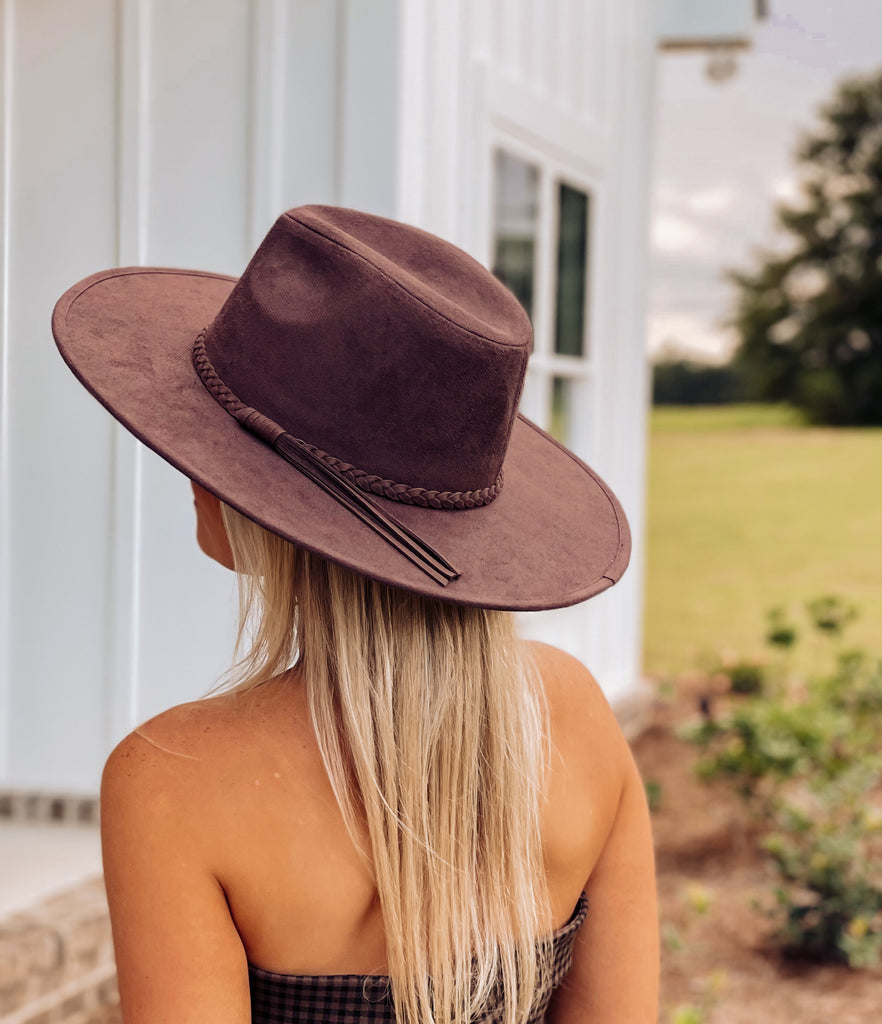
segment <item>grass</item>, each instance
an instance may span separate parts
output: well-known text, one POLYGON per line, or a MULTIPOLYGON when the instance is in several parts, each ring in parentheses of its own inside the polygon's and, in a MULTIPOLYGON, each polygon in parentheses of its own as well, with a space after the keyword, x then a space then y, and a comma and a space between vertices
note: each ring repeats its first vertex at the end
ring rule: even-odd
POLYGON ((666 406, 653 408, 651 422, 653 435, 664 433, 686 433, 725 432, 737 429, 800 427, 804 425, 802 415, 794 407, 778 404, 734 404, 721 406, 666 406))
MULTIPOLYGON (((860 619, 847 630, 846 639, 882 654, 882 429, 828 429, 803 426, 796 413, 781 406, 664 408, 653 411, 651 419, 644 668, 652 675, 675 673, 704 664, 722 649, 748 654, 761 652, 766 609, 776 604, 798 610, 808 599, 831 592, 845 596, 861 607, 860 619)), ((812 647, 800 643, 801 659, 811 658, 812 647)))

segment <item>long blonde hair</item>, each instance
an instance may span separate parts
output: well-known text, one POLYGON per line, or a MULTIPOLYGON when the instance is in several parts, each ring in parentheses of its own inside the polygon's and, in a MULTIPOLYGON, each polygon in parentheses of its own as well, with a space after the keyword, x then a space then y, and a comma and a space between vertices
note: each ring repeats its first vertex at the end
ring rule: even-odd
POLYGON ((366 826, 370 847, 366 851, 380 899, 387 945, 387 966, 397 1018, 407 1024, 458 1024, 471 1020, 495 996, 502 996, 505 1024, 521 1024, 548 983, 551 951, 547 940, 536 941, 548 922, 548 902, 540 834, 540 814, 547 753, 544 699, 524 645, 517 639, 511 614, 430 599, 376 582, 296 547, 222 505, 240 586, 240 626, 233 680, 236 690, 256 686, 296 664, 304 683, 321 756, 354 842, 366 826))

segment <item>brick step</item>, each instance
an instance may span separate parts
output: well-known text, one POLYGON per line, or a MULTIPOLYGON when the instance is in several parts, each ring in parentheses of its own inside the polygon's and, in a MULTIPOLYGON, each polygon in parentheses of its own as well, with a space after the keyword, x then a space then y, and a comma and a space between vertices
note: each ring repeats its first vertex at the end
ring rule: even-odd
POLYGON ((119 1024, 118 997, 110 925, 102 877, 99 876, 0 918, 0 1023, 5 1024, 119 1024))

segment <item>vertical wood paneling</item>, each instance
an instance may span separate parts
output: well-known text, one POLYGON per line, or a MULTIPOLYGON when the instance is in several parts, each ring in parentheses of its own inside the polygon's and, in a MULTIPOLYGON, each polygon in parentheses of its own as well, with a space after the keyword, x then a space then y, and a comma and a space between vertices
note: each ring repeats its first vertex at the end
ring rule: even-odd
MULTIPOLYGON (((643 396, 633 394, 643 364, 639 318, 640 197, 644 195, 652 41, 644 27, 652 0, 322 0, 169 0, 0 0, 0 207, 3 216, 0 256, 0 781, 94 790, 108 747, 136 722, 161 708, 200 695, 228 663, 234 621, 233 578, 196 550, 191 497, 186 480, 116 427, 61 366, 47 326, 53 301, 70 283, 102 266, 146 262, 237 272, 280 210, 304 202, 343 202, 418 222, 486 257, 491 219, 490 141, 493 133, 593 187, 596 249, 592 330, 597 361, 587 378, 582 434, 591 434, 591 456, 621 495, 635 527, 635 564, 621 585, 583 607, 529 619, 531 631, 572 651, 599 669, 608 694, 627 689, 638 671, 643 459, 634 453, 643 396)), ((553 245, 553 204, 546 203, 541 245, 553 245)), ((550 315, 547 295, 536 308, 544 323, 550 315)), ((540 387, 536 407, 548 404, 540 387)))
POLYGON ((604 118, 608 55, 615 42, 609 35, 608 16, 610 0, 483 0, 475 6, 478 30, 473 36, 472 55, 489 54, 492 66, 497 73, 543 97, 543 101, 590 124, 600 124, 604 118))
MULTIPOLYGON (((142 453, 142 533, 138 574, 141 597, 139 604, 138 683, 133 721, 141 721, 172 705, 201 697, 230 665, 235 634, 235 575, 212 562, 200 552, 195 541, 195 520, 192 495, 187 479, 146 448, 142 453)), ((240 210, 246 208, 243 195, 240 210)))
MULTIPOLYGON (((557 208, 557 183, 552 174, 537 161, 540 168, 539 185, 539 218, 537 242, 535 282, 534 352, 538 355, 550 355, 553 351, 556 299, 554 288, 556 281, 556 258, 558 223, 557 208)), ((547 424, 549 397, 546 393, 543 405, 544 416, 542 422, 547 424)))
POLYGON ((626 5, 609 7, 616 43, 614 61, 617 71, 610 84, 610 115, 620 127, 617 137, 614 213, 616 222, 605 235, 608 245, 616 235, 615 272, 610 282, 610 304, 615 313, 616 344, 605 347, 607 366, 604 390, 608 401, 602 421, 604 436, 601 445, 604 464, 600 470, 620 496, 631 523, 633 546, 630 570, 610 595, 610 644, 624 655, 619 667, 618 685, 624 689, 640 673, 642 588, 645 559, 644 545, 645 483, 645 425, 648 403, 648 365, 644 349, 644 317, 647 271, 647 234, 649 195, 645 167, 651 157, 655 39, 653 29, 653 0, 636 0, 626 5), (616 416, 628 429, 615 429, 616 416))
POLYGON ((450 0, 445 4, 432 3, 429 21, 429 61, 427 67, 429 82, 427 97, 428 136, 427 163, 423 170, 427 180, 422 224, 429 230, 454 241, 458 241, 459 213, 467 187, 461 178, 462 134, 464 115, 463 76, 465 59, 462 31, 463 0, 450 0))
POLYGON ((579 110, 579 99, 580 69, 585 62, 597 59, 595 52, 587 43, 585 28, 585 9, 588 5, 582 0, 559 0, 562 9, 561 14, 563 42, 559 55, 560 67, 560 90, 557 98, 563 107, 575 112, 579 110))
POLYGON ((163 265, 201 268, 238 273, 249 250, 249 217, 243 199, 248 193, 249 176, 250 12, 243 0, 152 0, 150 46, 150 216, 149 259, 163 265))
POLYGON ((150 28, 151 0, 117 0, 117 59, 117 160, 118 164, 117 213, 118 262, 121 266, 145 263, 147 258, 149 219, 150 95, 150 28))
POLYGON ((286 208, 307 203, 334 203, 339 201, 341 140, 338 116, 342 102, 341 94, 339 42, 342 32, 342 0, 287 0, 284 40, 283 118, 280 123, 282 152, 281 201, 276 213, 286 208))
POLYGON ((461 114, 458 131, 461 153, 458 165, 458 208, 460 220, 455 238, 458 244, 481 262, 488 264, 492 259, 488 226, 494 218, 493 152, 488 130, 488 57, 485 48, 476 49, 478 39, 483 31, 481 9, 466 3, 462 8, 460 71, 459 75, 462 93, 460 101, 461 114))
POLYGON ((565 91, 566 69, 568 58, 568 51, 572 45, 572 41, 568 36, 567 8, 569 0, 552 0, 548 8, 550 53, 548 91, 555 105, 560 109, 562 97, 565 91))
POLYGON ((551 67, 553 62, 553 56, 549 42, 549 28, 548 5, 541 0, 529 0, 527 12, 527 39, 530 50, 528 66, 528 78, 534 90, 541 93, 547 93, 551 67))
POLYGON ((338 153, 339 193, 338 200, 341 204, 388 216, 396 211, 398 111, 397 80, 399 33, 399 3, 395 0, 374 0, 370 5, 357 0, 343 0, 341 28, 342 34, 339 39, 341 104, 338 108, 340 139, 338 153))
MULTIPOLYGON (((149 157, 148 198, 150 231, 145 245, 148 263, 239 273, 250 253, 253 213, 250 115, 253 91, 252 16, 248 5, 238 0, 194 0, 184 6, 171 0, 152 0, 149 23, 149 157)), ((201 696, 229 664, 233 634, 233 577, 205 559, 195 545, 192 497, 187 481, 152 452, 141 450, 136 482, 139 517, 137 572, 137 672, 132 719, 137 722, 170 705, 201 696)))
POLYGON ((11 388, 9 365, 9 334, 8 325, 9 223, 11 202, 9 165, 11 152, 9 138, 11 125, 13 0, 0 0, 0 117, 0 779, 8 777, 11 768, 9 747, 12 726, 10 713, 12 684, 10 656, 12 589, 11 562, 11 474, 10 470, 11 444, 10 432, 11 418, 9 404, 11 388))
MULTIPOLYGON (((470 31, 468 38, 468 53, 475 59, 487 64, 493 61, 493 46, 492 39, 494 11, 495 7, 494 0, 472 0, 468 7, 470 31)), ((427 0, 422 0, 424 6, 427 0)))
POLYGON ((107 544, 109 560, 107 598, 104 620, 107 664, 101 717, 105 725, 104 748, 108 749, 136 724, 140 675, 140 613, 142 594, 140 572, 142 552, 142 446, 118 424, 112 423, 110 520, 111 524, 107 544))
POLYGON ((609 5, 604 3, 584 4, 582 16, 584 20, 582 56, 578 63, 576 87, 574 102, 580 114, 586 121, 600 125, 608 122, 607 104, 608 98, 609 59, 616 42, 610 30, 609 5))
POLYGON ((35 784, 66 778, 72 787, 96 784, 105 742, 101 709, 106 662, 101 625, 107 606, 109 509, 112 430, 108 417, 74 380, 57 356, 48 327, 55 298, 79 277, 114 260, 116 254, 115 193, 115 10, 112 0, 85 0, 77 4, 15 4, 12 73, 8 78, 13 98, 8 139, 11 200, 7 223, 8 373, 13 382, 7 407, 9 522, 12 540, 8 570, 14 597, 8 620, 8 661, 11 680, 9 766, 19 780, 35 784))
MULTIPOLYGON (((428 7, 430 0, 411 0, 401 6, 400 46, 397 58, 398 72, 397 92, 398 102, 397 178, 398 182, 396 218, 420 225, 428 183, 425 171, 429 133, 427 127, 429 77, 427 72, 431 59, 429 46, 428 7)), ((474 46, 481 52, 487 40, 483 37, 483 26, 478 24, 479 12, 486 12, 488 0, 476 0, 474 8, 476 21, 474 46)))
POLYGON ((531 43, 529 32, 531 27, 529 19, 531 0, 509 0, 506 12, 506 17, 510 26, 512 63, 512 70, 515 75, 528 83, 532 79, 531 66, 531 43))
MULTIPOLYGON (((112 423, 111 488, 108 598, 106 617, 107 666, 105 688, 106 748, 131 729, 136 721, 139 680, 140 609, 142 596, 140 575, 142 520, 142 446, 116 422, 112 423)), ((117 0, 116 74, 117 118, 117 261, 120 265, 143 264, 147 258, 149 215, 149 108, 150 0, 117 0)))
POLYGON ((286 6, 284 0, 254 0, 251 4, 250 35, 250 73, 249 196, 250 204, 248 230, 249 249, 255 249, 282 208, 285 119, 285 79, 287 27, 286 6))
POLYGON ((515 38, 507 11, 508 0, 487 0, 490 9, 489 24, 489 36, 491 60, 496 67, 512 73, 515 59, 515 38))

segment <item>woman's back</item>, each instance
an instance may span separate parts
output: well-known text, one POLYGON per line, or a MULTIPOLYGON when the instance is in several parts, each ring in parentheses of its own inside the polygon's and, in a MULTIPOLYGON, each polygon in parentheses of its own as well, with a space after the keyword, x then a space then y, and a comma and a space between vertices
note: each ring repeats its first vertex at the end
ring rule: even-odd
MULTIPOLYGON (((191 873, 199 862, 207 883, 215 885, 225 901, 239 942, 238 978, 246 963, 274 973, 296 975, 385 974, 386 958, 382 916, 369 868, 351 840, 319 754, 302 684, 294 673, 244 693, 228 694, 165 711, 122 742, 109 760, 103 784, 110 901, 137 888, 113 851, 114 839, 132 848, 131 828, 150 828, 141 843, 152 876, 173 879, 183 857, 191 873)), ((589 892, 589 910, 581 946, 593 932, 615 953, 614 929, 635 925, 609 919, 604 907, 613 893, 593 892, 593 870, 612 836, 623 794, 634 778, 633 765, 608 705, 588 672, 578 662, 553 648, 536 644, 534 654, 547 697, 552 756, 541 832, 552 915, 544 930, 548 934, 569 920, 583 888, 589 892)), ((191 936, 176 936, 174 942, 200 943, 199 924, 204 915, 204 892, 173 891, 167 897, 193 901, 193 907, 179 906, 177 916, 191 936)), ((115 919, 117 949, 125 949, 129 938, 143 949, 144 915, 130 912, 115 919)), ((161 894, 141 894, 146 912, 161 894)), ((229 954, 236 958, 236 941, 230 935, 229 954)), ((581 971, 578 950, 573 976, 581 971)), ((217 920, 203 923, 216 933, 217 920)), ((135 972, 150 968, 141 962, 135 972)))

